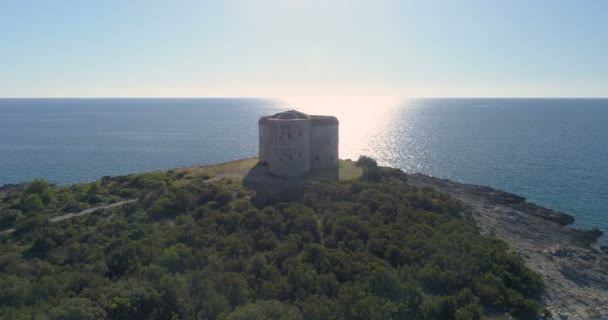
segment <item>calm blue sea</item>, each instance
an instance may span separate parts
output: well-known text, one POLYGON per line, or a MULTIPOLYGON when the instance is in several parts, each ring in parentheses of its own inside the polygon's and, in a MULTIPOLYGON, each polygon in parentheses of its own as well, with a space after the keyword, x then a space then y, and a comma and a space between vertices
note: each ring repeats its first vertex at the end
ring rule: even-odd
MULTIPOLYGON (((578 226, 600 228, 608 233, 608 99, 418 99, 393 102, 364 102, 327 105, 296 105, 300 109, 338 115, 341 122, 341 158, 355 158, 360 154, 369 154, 383 164, 468 183, 484 184, 522 195, 541 205, 576 215, 578 226)), ((61 184, 67 184, 93 180, 106 175, 117 175, 184 166, 209 164, 257 155, 257 118, 290 107, 286 102, 258 99, 0 99, 0 184, 23 182, 39 177, 61 184)))

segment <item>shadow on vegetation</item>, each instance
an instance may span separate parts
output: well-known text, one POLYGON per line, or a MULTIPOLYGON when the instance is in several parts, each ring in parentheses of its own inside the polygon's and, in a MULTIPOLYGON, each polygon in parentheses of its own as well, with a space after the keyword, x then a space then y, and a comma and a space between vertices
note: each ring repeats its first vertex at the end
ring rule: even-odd
POLYGON ((251 200, 258 208, 262 208, 271 205, 284 201, 295 201, 300 199, 306 185, 313 181, 339 181, 339 167, 316 170, 310 172, 303 177, 293 178, 284 178, 273 175, 268 172, 267 166, 256 164, 245 176, 243 180, 243 185, 247 188, 255 192, 255 196, 251 200))

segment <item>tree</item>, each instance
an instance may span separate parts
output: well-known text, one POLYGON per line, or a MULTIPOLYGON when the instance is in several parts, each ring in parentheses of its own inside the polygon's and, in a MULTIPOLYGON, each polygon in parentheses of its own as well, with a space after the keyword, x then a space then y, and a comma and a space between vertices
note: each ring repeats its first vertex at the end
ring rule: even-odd
POLYGON ((168 248, 164 249, 163 256, 161 261, 162 265, 166 267, 169 271, 173 273, 183 271, 186 267, 186 263, 189 256, 191 256, 191 249, 182 243, 178 243, 168 248))
POLYGON ((26 194, 35 194, 39 196, 44 204, 47 205, 52 202, 54 198, 54 194, 53 190, 49 184, 43 179, 34 179, 28 186, 25 191, 26 194))
POLYGON ((1 211, 0 214, 0 229, 1 229, 13 226, 19 218, 20 219, 23 215, 21 211, 22 210, 8 209, 7 210, 1 211))
POLYGON ((86 195, 92 196, 96 195, 100 193, 104 193, 105 192, 105 188, 103 188, 99 182, 94 182, 89 185, 89 186, 86 193, 88 194, 86 195))
POLYGON ((362 177, 363 179, 369 181, 379 181, 381 177, 381 172, 376 160, 370 157, 363 155, 361 155, 355 164, 364 170, 362 177))
POLYGON ((377 161, 369 156, 361 155, 356 162, 356 165, 364 169, 368 169, 378 167, 377 161))
POLYGON ((43 259, 47 256, 48 251, 55 247, 56 243, 53 239, 45 235, 39 235, 34 241, 29 251, 33 256, 38 257, 43 259))
POLYGON ((38 212, 44 208, 44 206, 43 202, 41 198, 38 194, 28 194, 23 200, 22 198, 22 202, 21 206, 23 211, 27 213, 34 213, 38 212))

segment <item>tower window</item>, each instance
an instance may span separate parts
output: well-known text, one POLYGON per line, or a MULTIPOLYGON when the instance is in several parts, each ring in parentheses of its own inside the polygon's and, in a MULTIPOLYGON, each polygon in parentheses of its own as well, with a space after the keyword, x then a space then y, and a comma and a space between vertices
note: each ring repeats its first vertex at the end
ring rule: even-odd
POLYGON ((299 158, 302 158, 302 153, 299 153, 299 158))
POLYGON ((289 155, 289 159, 291 160, 292 159, 292 155, 289 155))
POLYGON ((288 134, 288 139, 291 139, 292 137, 291 133, 288 134))
POLYGON ((299 130, 299 136, 302 136, 302 132, 303 131, 299 130))

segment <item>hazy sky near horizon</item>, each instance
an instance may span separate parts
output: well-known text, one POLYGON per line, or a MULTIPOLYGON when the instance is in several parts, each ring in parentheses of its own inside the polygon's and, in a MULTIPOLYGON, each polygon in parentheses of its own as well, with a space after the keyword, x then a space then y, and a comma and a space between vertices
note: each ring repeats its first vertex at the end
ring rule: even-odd
POLYGON ((265 97, 365 95, 411 97, 415 96, 586 97, 608 97, 608 0, 570 1, 473 0, 451 1, 359 0, 244 0, 191 1, 167 0, 0 0, 0 97, 159 97, 258 96, 265 97))

